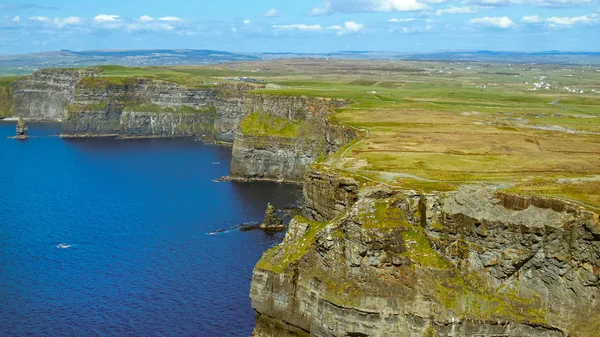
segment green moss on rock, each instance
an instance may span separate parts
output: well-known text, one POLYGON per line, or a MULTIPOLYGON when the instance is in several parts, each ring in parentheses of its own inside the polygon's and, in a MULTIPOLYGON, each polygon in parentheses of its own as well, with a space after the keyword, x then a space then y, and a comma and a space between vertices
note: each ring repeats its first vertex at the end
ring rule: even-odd
POLYGON ((133 112, 142 112, 165 113, 170 113, 193 114, 216 114, 216 110, 214 106, 210 106, 205 108, 198 109, 185 105, 180 105, 176 107, 161 106, 151 103, 144 103, 136 102, 132 101, 125 104, 125 110, 133 112))
POLYGON ((295 221, 308 224, 309 228, 303 236, 295 241, 293 244, 287 243, 281 244, 272 248, 265 252, 255 267, 257 268, 270 271, 277 273, 284 273, 287 269, 289 265, 297 261, 305 255, 306 255, 310 248, 314 246, 316 235, 326 227, 327 223, 310 221, 299 215, 293 218, 295 221))
POLYGON ((77 85, 89 88, 98 89, 113 87, 121 87, 132 86, 137 84, 142 81, 147 79, 143 77, 84 77, 77 85))
POLYGON ((288 119, 260 112, 252 112, 243 119, 240 124, 240 129, 245 135, 260 136, 265 136, 287 138, 295 138, 299 136, 304 123, 304 121, 292 121, 288 119))
POLYGON ((391 199, 385 199, 375 200, 371 209, 360 209, 359 218, 363 228, 371 228, 380 229, 404 227, 409 227, 410 225, 403 211, 400 209, 394 206, 394 202, 398 199, 393 198, 391 199))
POLYGON ((541 300, 537 298, 531 298, 523 297, 514 290, 498 288, 494 288, 476 272, 462 272, 455 270, 444 277, 437 278, 433 283, 433 295, 436 301, 446 309, 454 312, 464 318, 484 320, 496 320, 500 318, 510 321, 519 322, 525 322, 543 325, 545 322, 546 310, 542 309, 541 300))

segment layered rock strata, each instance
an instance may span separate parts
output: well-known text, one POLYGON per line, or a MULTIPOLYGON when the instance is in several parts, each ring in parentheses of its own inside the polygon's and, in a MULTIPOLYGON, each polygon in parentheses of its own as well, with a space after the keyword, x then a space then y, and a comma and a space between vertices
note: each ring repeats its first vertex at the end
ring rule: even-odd
POLYGON ((211 137, 215 121, 214 99, 216 95, 216 89, 195 89, 164 81, 142 78, 126 78, 122 79, 104 78, 85 78, 76 85, 74 99, 62 123, 62 135, 79 137, 84 136, 156 137, 176 137, 180 136, 211 137))
POLYGON ((60 120, 67 111, 69 105, 73 102, 75 91, 75 86, 82 78, 97 76, 98 72, 92 69, 49 69, 39 71, 30 76, 26 76, 11 85, 13 105, 17 116, 24 117, 29 119, 50 120, 60 120))
POLYGON ((336 108, 345 105, 347 101, 296 97, 282 97, 266 95, 256 95, 249 100, 246 110, 248 114, 241 120, 234 139, 232 156, 231 175, 237 177, 294 181, 301 182, 307 167, 321 156, 327 156, 349 142, 356 137, 356 133, 351 129, 330 125, 328 121, 329 114, 336 108))
POLYGON ((307 166, 318 158, 332 153, 356 137, 353 129, 329 124, 328 117, 333 110, 349 102, 341 100, 259 94, 252 92, 264 86, 254 84, 225 82, 213 87, 192 87, 153 78, 138 77, 102 77, 96 70, 68 70, 52 69, 38 72, 17 82, 13 85, 17 115, 45 119, 62 119, 62 137, 93 137, 106 136, 126 138, 137 137, 192 137, 233 144, 233 156, 230 175, 235 178, 280 180, 300 182, 307 166))
MULTIPOLYGON (((282 244, 266 252, 255 268, 251 290, 252 304, 258 314, 255 336, 491 336, 590 337, 599 335, 600 329, 600 221, 597 214, 574 205, 557 200, 501 194, 479 187, 466 186, 456 192, 423 194, 407 191, 365 189, 358 191, 356 202, 347 205, 345 211, 325 206, 323 214, 313 206, 307 216, 328 221, 319 222, 300 217, 294 219, 282 244)), ((336 186, 339 180, 326 173, 317 184, 336 186)), ((318 200, 328 200, 331 192, 325 188, 318 200)), ((338 191, 343 197, 349 193, 338 191)))

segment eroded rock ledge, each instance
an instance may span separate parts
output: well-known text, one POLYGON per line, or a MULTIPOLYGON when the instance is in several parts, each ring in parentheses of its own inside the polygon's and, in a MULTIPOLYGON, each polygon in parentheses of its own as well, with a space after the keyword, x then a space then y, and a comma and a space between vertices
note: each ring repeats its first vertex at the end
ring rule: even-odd
POLYGON ((598 336, 600 329, 600 234, 600 221, 597 214, 568 203, 539 197, 533 199, 499 193, 476 186, 465 186, 456 192, 423 194, 413 192, 369 188, 357 189, 351 182, 327 172, 317 178, 318 172, 309 172, 304 194, 308 197, 305 215, 310 218, 297 217, 293 220, 283 243, 265 253, 255 269, 251 290, 252 304, 257 314, 256 336, 548 336, 598 336), (335 197, 348 203, 333 203, 335 197))

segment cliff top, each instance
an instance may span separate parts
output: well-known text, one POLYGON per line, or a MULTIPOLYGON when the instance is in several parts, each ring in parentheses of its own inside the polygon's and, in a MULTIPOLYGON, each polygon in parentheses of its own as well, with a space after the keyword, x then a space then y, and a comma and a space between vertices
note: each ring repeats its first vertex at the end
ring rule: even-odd
POLYGON ((392 187, 420 190, 453 190, 463 184, 478 183, 521 194, 541 194, 579 202, 596 209, 600 204, 600 67, 578 66, 489 64, 465 62, 358 61, 338 60, 296 59, 201 66, 128 68, 117 66, 98 66, 101 73, 98 83, 120 83, 131 77, 147 77, 195 87, 212 86, 224 81, 245 84, 248 78, 267 84, 254 92, 273 95, 335 98, 349 100, 353 103, 336 111, 332 118, 334 122, 351 126, 363 130, 361 138, 327 159, 316 164, 355 178, 366 184, 384 184, 392 187))

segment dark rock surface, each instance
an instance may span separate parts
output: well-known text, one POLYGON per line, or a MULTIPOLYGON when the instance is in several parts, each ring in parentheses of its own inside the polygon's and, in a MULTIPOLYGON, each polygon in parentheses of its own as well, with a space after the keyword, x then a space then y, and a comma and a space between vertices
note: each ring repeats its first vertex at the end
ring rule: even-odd
POLYGON ((264 218, 260 226, 261 229, 268 231, 277 231, 285 229, 285 226, 282 219, 276 214, 276 210, 274 206, 269 203, 266 209, 264 218))
POLYGON ((14 138, 21 140, 28 139, 29 137, 28 132, 28 128, 26 124, 26 123, 22 117, 19 117, 18 120, 16 127, 16 137, 14 138))

